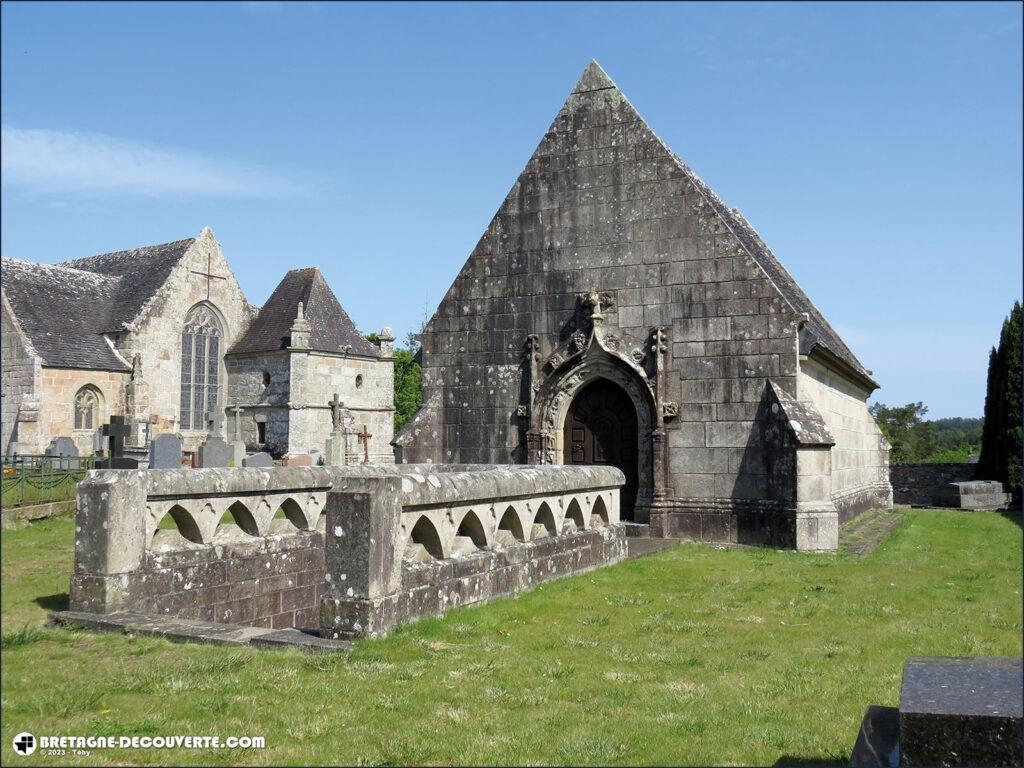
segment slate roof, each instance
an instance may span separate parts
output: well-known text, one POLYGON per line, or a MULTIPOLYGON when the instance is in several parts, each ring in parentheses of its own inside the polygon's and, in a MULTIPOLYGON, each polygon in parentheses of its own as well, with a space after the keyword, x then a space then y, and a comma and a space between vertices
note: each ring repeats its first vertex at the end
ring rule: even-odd
POLYGON ((129 323, 135 319, 145 304, 166 281, 172 269, 185 254, 189 247, 195 242, 195 237, 169 243, 149 246, 63 262, 60 265, 108 276, 121 278, 109 314, 108 324, 103 331, 119 331, 122 323, 129 323))
POLYGON ((296 316, 298 303, 303 301, 305 317, 311 325, 310 350, 339 353, 348 345, 351 353, 369 356, 379 356, 379 349, 363 337, 340 304, 318 268, 311 267, 288 272, 271 295, 245 333, 230 350, 229 354, 273 351, 286 348, 289 343, 292 325, 296 316))
POLYGON ((90 272, 56 265, 48 265, 12 259, 2 259, 2 285, 18 323, 44 364, 52 366, 106 370, 129 370, 129 366, 114 350, 103 335, 103 330, 109 326, 109 311, 117 294, 119 279, 90 272))
POLYGON ((196 238, 190 238, 169 243, 116 252, 49 265, 12 259, 3 259, 3 289, 22 329, 44 364, 49 366, 106 370, 129 370, 130 366, 114 350, 103 334, 121 330, 123 325, 134 320, 147 302, 165 282, 172 268, 183 257, 196 238))
MULTIPOLYGON (((829 351, 874 386, 878 386, 868 371, 847 346, 806 294, 739 211, 728 207, 707 185, 698 175, 694 172, 658 138, 658 140, 699 192, 737 238, 743 247, 764 271, 798 313, 806 313, 809 318, 800 333, 800 354, 808 354, 818 345, 829 351)), ((596 61, 592 59, 573 92, 581 92, 614 88, 625 102, 630 103, 596 61)), ((648 125, 634 108, 639 120, 648 125)))

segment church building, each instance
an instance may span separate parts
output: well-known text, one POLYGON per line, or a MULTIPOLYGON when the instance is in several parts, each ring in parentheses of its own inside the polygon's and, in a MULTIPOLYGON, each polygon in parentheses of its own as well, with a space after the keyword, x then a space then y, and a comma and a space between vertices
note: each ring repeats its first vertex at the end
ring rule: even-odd
POLYGON ((404 462, 613 464, 624 471, 623 515, 654 535, 834 550, 838 525, 870 508, 891 507, 887 446, 865 403, 878 384, 737 209, 729 209, 650 129, 604 71, 591 61, 422 333, 424 405, 394 440, 404 462))
POLYGON ((380 347, 365 341, 339 303, 317 268, 290 271, 261 310, 246 299, 210 228, 197 237, 49 265, 4 258, 2 265, 2 445, 4 454, 41 454, 55 437, 72 437, 82 455, 94 452, 100 427, 114 415, 125 416, 132 432, 125 444, 140 452, 155 434, 179 432, 186 451, 195 451, 205 438, 211 413, 226 412, 230 440, 235 408, 241 407, 242 438, 249 448, 275 454, 322 451, 332 426, 332 402, 337 394, 347 412, 349 461, 393 462, 390 442, 393 426, 391 332, 382 330, 380 347))

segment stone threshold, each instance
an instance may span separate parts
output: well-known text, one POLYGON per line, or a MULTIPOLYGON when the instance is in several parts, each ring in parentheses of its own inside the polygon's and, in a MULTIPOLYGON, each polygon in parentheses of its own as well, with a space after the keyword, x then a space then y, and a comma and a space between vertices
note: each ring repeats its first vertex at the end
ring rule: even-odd
POLYGON ((221 645, 237 645, 258 648, 296 648, 303 651, 318 653, 351 651, 352 643, 348 641, 323 638, 314 633, 294 628, 274 629, 165 617, 135 612, 119 612, 104 614, 73 611, 59 611, 50 614, 50 624, 55 626, 82 627, 95 631, 161 637, 173 642, 186 642, 221 645))

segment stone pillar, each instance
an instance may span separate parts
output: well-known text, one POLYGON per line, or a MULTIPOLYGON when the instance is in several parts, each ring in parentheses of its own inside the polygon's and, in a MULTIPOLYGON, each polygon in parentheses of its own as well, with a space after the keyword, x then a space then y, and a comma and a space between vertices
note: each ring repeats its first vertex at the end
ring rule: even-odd
POLYGON ((836 551, 838 547, 838 513, 831 499, 831 447, 826 445, 798 446, 796 450, 797 478, 796 547, 799 551, 836 551))
POLYGON ((401 529, 401 478, 393 477, 367 478, 351 484, 358 490, 328 492, 325 508, 325 571, 326 589, 321 605, 321 630, 326 638, 376 636, 387 632, 397 621, 398 594, 401 584, 402 551, 404 539, 401 529))
POLYGON ((393 345, 395 338, 393 330, 389 327, 385 326, 378 335, 380 342, 380 350, 381 356, 386 358, 393 356, 393 345))
POLYGON ((98 613, 109 613, 119 610, 128 602, 131 574, 141 569, 146 547, 146 484, 144 471, 108 470, 90 472, 78 486, 76 521, 75 565, 70 588, 70 610, 98 613))
POLYGON ((43 452, 42 440, 39 431, 40 399, 33 393, 27 392, 22 394, 20 407, 17 414, 17 420, 16 433, 17 439, 13 446, 15 454, 37 454, 43 452))

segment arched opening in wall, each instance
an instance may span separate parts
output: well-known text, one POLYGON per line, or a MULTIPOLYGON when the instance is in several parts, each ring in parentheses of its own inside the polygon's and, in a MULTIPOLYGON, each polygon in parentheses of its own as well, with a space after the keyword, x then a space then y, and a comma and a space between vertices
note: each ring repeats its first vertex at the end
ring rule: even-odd
POLYGON ((421 545, 432 558, 436 559, 443 559, 444 555, 440 537, 434 525, 427 516, 421 516, 413 528, 410 535, 410 543, 421 545))
POLYGON ((599 495, 593 505, 591 516, 591 528, 601 527, 609 524, 609 514, 604 499, 599 495))
POLYGON ((554 516, 552 511, 548 504, 544 501, 540 506, 534 518, 532 529, 531 540, 556 535, 557 529, 554 516))
POLYGON ((190 513, 180 505, 173 505, 158 524, 157 536, 161 536, 161 529, 165 530, 169 528, 175 529, 181 537, 191 542, 199 544, 203 543, 201 532, 197 523, 190 513))
POLYGON ((78 390, 74 399, 74 430, 91 430, 99 428, 103 420, 101 409, 103 400, 100 390, 93 385, 87 384, 78 390))
POLYGON ((280 512, 297 528, 301 530, 308 529, 307 521, 300 504, 292 498, 288 497, 281 505, 280 512))
POLYGON ((525 536, 520 519, 514 507, 510 505, 505 511, 499 523, 496 538, 499 544, 506 545, 525 541, 525 536))
POLYGON ((605 378, 598 378, 581 389, 570 404, 564 423, 563 444, 563 464, 608 465, 618 467, 625 474, 625 483, 620 493, 622 516, 626 519, 632 519, 637 495, 639 471, 638 419, 635 407, 627 393, 617 384, 605 378))
POLYGON ((469 538, 477 548, 485 548, 487 544, 486 536, 484 528, 479 518, 473 511, 469 511, 463 518, 458 528, 456 536, 469 538))
POLYGON ((240 501, 236 501, 227 509, 218 523, 215 538, 222 539, 226 538, 233 539, 243 538, 240 533, 251 537, 260 536, 256 521, 250 510, 240 501))
POLYGON ((582 530, 585 528, 583 512, 578 501, 574 497, 571 501, 567 509, 563 523, 563 532, 572 532, 578 530, 582 530))

